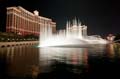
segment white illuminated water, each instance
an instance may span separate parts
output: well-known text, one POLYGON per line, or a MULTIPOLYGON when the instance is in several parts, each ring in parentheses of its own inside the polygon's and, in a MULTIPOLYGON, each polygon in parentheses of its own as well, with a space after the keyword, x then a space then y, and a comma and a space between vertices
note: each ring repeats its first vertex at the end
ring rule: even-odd
POLYGON ((47 47, 56 46, 54 47, 59 46, 57 47, 62 46, 80 46, 84 45, 99 44, 106 44, 107 42, 106 40, 99 37, 93 36, 87 36, 87 26, 81 24, 81 22, 78 22, 75 18, 72 23, 68 21, 66 25, 66 29, 64 30, 60 30, 55 34, 52 33, 52 29, 50 25, 45 25, 45 27, 42 27, 40 30, 40 35, 39 46, 37 47, 47 47))

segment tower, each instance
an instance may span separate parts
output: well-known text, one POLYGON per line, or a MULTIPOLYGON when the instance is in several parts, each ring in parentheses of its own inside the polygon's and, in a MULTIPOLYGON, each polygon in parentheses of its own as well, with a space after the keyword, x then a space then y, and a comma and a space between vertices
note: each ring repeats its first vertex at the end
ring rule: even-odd
POLYGON ((83 25, 82 29, 82 33, 83 37, 87 36, 87 26, 83 25))

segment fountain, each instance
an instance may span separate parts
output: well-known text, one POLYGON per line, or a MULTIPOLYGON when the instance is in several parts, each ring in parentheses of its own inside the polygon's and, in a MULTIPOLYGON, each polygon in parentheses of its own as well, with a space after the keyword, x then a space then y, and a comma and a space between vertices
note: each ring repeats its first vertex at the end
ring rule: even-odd
POLYGON ((90 45, 99 44, 104 44, 108 43, 107 40, 100 38, 102 37, 96 36, 88 36, 87 33, 87 26, 81 24, 81 22, 78 22, 76 19, 71 23, 69 20, 66 24, 66 29, 64 30, 59 30, 56 34, 52 34, 52 30, 51 26, 47 25, 46 27, 42 27, 40 30, 40 39, 38 48, 39 47, 47 47, 56 46, 54 47, 60 46, 64 47, 69 46, 82 46, 86 45, 86 46, 90 45))

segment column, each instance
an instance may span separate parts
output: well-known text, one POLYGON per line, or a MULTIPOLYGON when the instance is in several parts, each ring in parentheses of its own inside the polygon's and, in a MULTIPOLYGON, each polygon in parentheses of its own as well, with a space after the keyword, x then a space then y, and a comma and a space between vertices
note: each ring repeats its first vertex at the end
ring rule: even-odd
POLYGON ((34 22, 31 22, 31 23, 32 35, 34 32, 34 22))
POLYGON ((18 34, 18 28, 19 30, 18 23, 18 16, 16 16, 16 34, 18 34))
POLYGON ((31 26, 31 32, 33 35, 33 26, 34 20, 32 15, 31 21, 32 19, 31 26))
POLYGON ((14 15, 14 19, 12 27, 13 25, 14 28, 13 29, 15 33, 17 33, 16 29, 17 31, 17 20, 16 15, 14 15))
POLYGON ((31 34, 32 32, 33 34, 33 19, 30 23, 31 34))
POLYGON ((87 26, 84 26, 83 29, 83 36, 87 36, 87 26))
POLYGON ((13 14, 10 14, 10 25, 12 33, 14 30, 13 23, 14 25, 14 18, 13 14))
POLYGON ((31 32, 33 35, 33 21, 32 19, 31 26, 31 32))
POLYGON ((20 31, 20 35, 22 35, 22 29, 21 18, 21 14, 19 14, 19 23, 20 31))
POLYGON ((24 24, 25 21, 24 16, 24 12, 22 15, 23 19, 23 23, 22 21, 24 32, 23 30, 23 35, 25 35, 25 22, 24 24))
POLYGON ((28 17, 28 31, 30 35, 30 26, 29 28, 30 19, 28 17))
POLYGON ((22 35, 24 35, 24 28, 22 27, 24 27, 23 23, 24 19, 22 17, 23 17, 21 13, 21 22, 22 23, 20 23, 22 31, 22 35))

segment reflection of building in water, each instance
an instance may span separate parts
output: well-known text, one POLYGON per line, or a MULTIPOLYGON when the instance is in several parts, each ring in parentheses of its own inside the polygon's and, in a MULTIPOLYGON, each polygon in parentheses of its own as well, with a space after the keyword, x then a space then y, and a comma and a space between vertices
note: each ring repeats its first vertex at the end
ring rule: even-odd
POLYGON ((86 48, 83 53, 83 60, 85 61, 83 61, 85 66, 88 66, 88 50, 86 48))
POLYGON ((77 51, 73 51, 75 52, 70 54, 71 56, 72 57, 68 59, 71 59, 71 63, 75 65, 82 64, 86 66, 88 65, 88 53, 87 49, 81 49, 81 52, 79 49, 79 53, 77 49, 77 51))
POLYGON ((39 63, 39 56, 38 49, 33 48, 29 48, 32 46, 23 45, 21 46, 7 47, 8 48, 4 47, 6 48, 1 48, 0 52, 1 51, 6 53, 5 57, 6 55, 6 60, 9 64, 8 65, 8 74, 11 76, 17 76, 26 75, 31 73, 31 67, 34 65, 38 65, 39 63))
POLYGON ((47 65, 53 64, 51 62, 54 58, 54 60, 58 60, 59 62, 63 62, 67 64, 78 65, 83 65, 83 63, 86 67, 87 66, 88 56, 88 54, 87 49, 81 48, 41 48, 40 51, 40 56, 41 64, 45 67, 47 65))
POLYGON ((115 43, 114 46, 114 50, 116 54, 116 57, 120 57, 120 44, 119 43, 115 43))
POLYGON ((114 45, 115 44, 108 44, 107 47, 106 51, 107 49, 107 56, 111 58, 113 58, 115 56, 114 45))
POLYGON ((8 63, 6 59, 6 52, 5 48, 1 49, 3 48, 0 48, 0 79, 4 78, 7 74, 6 75, 8 64, 8 63))

